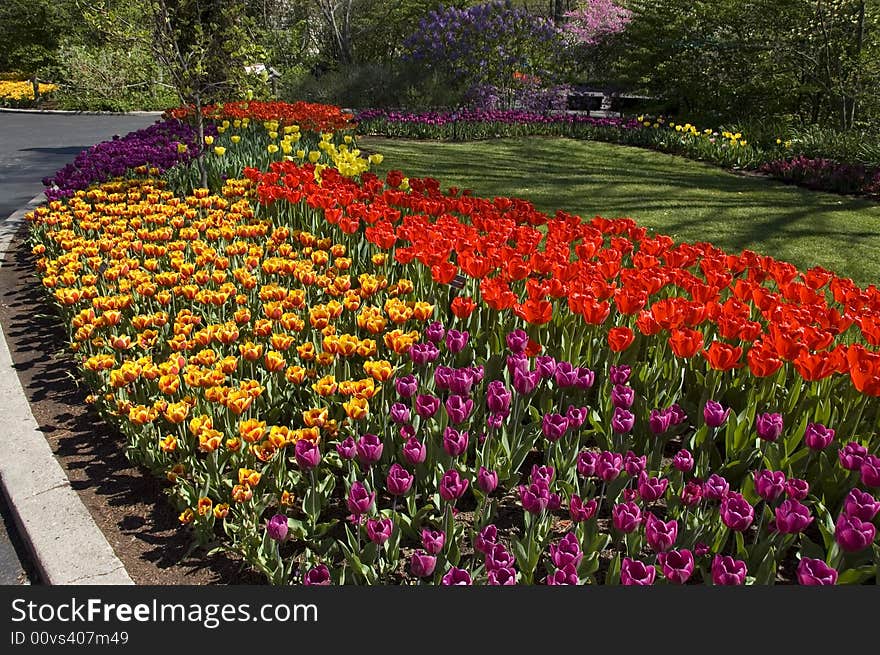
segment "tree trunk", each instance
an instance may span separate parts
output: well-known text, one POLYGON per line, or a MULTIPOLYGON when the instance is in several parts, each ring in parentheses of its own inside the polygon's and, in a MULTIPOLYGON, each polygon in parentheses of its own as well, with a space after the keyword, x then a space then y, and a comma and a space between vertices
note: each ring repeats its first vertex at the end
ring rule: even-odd
POLYGON ((205 189, 208 186, 207 173, 205 162, 205 145, 204 117, 202 111, 201 95, 197 95, 195 99, 195 114, 196 126, 199 142, 199 153, 196 159, 197 166, 199 171, 200 181, 200 186, 205 189))
POLYGON ((39 82, 36 74, 34 74, 31 80, 33 91, 34 99, 35 103, 40 101, 40 97, 39 82))

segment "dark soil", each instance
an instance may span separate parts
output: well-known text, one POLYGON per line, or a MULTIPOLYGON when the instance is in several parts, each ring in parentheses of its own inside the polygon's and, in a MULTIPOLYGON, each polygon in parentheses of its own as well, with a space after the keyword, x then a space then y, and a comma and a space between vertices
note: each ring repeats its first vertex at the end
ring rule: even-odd
POLYGON ((139 467, 133 467, 124 455, 125 439, 101 419, 84 401, 89 391, 80 379, 71 353, 66 349, 64 329, 42 291, 35 276, 34 262, 26 241, 27 227, 23 227, 15 237, 0 267, 0 321, 23 389, 34 417, 74 488, 136 584, 183 585, 257 583, 263 580, 242 569, 242 563, 228 556, 189 552, 193 542, 187 529, 182 527, 173 508, 163 495, 165 483, 139 467))

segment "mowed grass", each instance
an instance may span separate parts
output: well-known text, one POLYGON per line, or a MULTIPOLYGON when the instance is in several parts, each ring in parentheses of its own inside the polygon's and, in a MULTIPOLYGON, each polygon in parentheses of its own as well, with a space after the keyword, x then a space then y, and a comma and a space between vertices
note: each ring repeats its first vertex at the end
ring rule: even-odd
POLYGON ((539 210, 553 214, 558 208, 585 217, 633 217, 638 223, 683 242, 708 241, 733 253, 748 249, 793 263, 803 270, 819 265, 865 285, 880 283, 880 203, 799 188, 761 177, 735 174, 698 162, 642 149, 595 142, 553 138, 525 138, 456 143, 363 137, 358 142, 363 149, 380 152, 386 157, 377 173, 398 168, 411 177, 435 177, 443 187, 469 188, 482 197, 509 196, 530 199, 539 210))

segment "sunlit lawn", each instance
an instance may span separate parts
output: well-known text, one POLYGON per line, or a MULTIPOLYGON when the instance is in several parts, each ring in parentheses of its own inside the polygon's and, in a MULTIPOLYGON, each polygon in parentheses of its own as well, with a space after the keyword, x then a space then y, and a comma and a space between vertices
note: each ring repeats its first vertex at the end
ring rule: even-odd
POLYGON ((540 138, 527 138, 457 143, 394 140, 372 137, 358 140, 363 148, 385 154, 379 173, 396 167, 409 176, 432 176, 444 186, 468 187, 481 196, 509 195, 530 199, 539 209, 552 213, 558 208, 587 217, 598 215, 608 217, 629 216, 646 226, 684 241, 709 241, 732 252, 749 249, 791 262, 802 268, 819 265, 851 278, 863 285, 880 282, 880 203, 806 190, 759 177, 735 174, 697 162, 651 151, 596 142, 540 138))

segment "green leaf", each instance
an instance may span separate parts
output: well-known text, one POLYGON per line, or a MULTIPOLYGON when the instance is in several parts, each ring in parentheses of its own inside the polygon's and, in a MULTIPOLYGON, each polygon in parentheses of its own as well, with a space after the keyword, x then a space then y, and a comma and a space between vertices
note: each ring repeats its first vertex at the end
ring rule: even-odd
POLYGON ((855 568, 845 570, 839 574, 837 582, 838 585, 854 584, 861 584, 875 574, 875 567, 872 563, 855 568))
POLYGON ((619 551, 612 560, 606 575, 605 584, 611 586, 619 585, 620 579, 621 556, 619 551))

